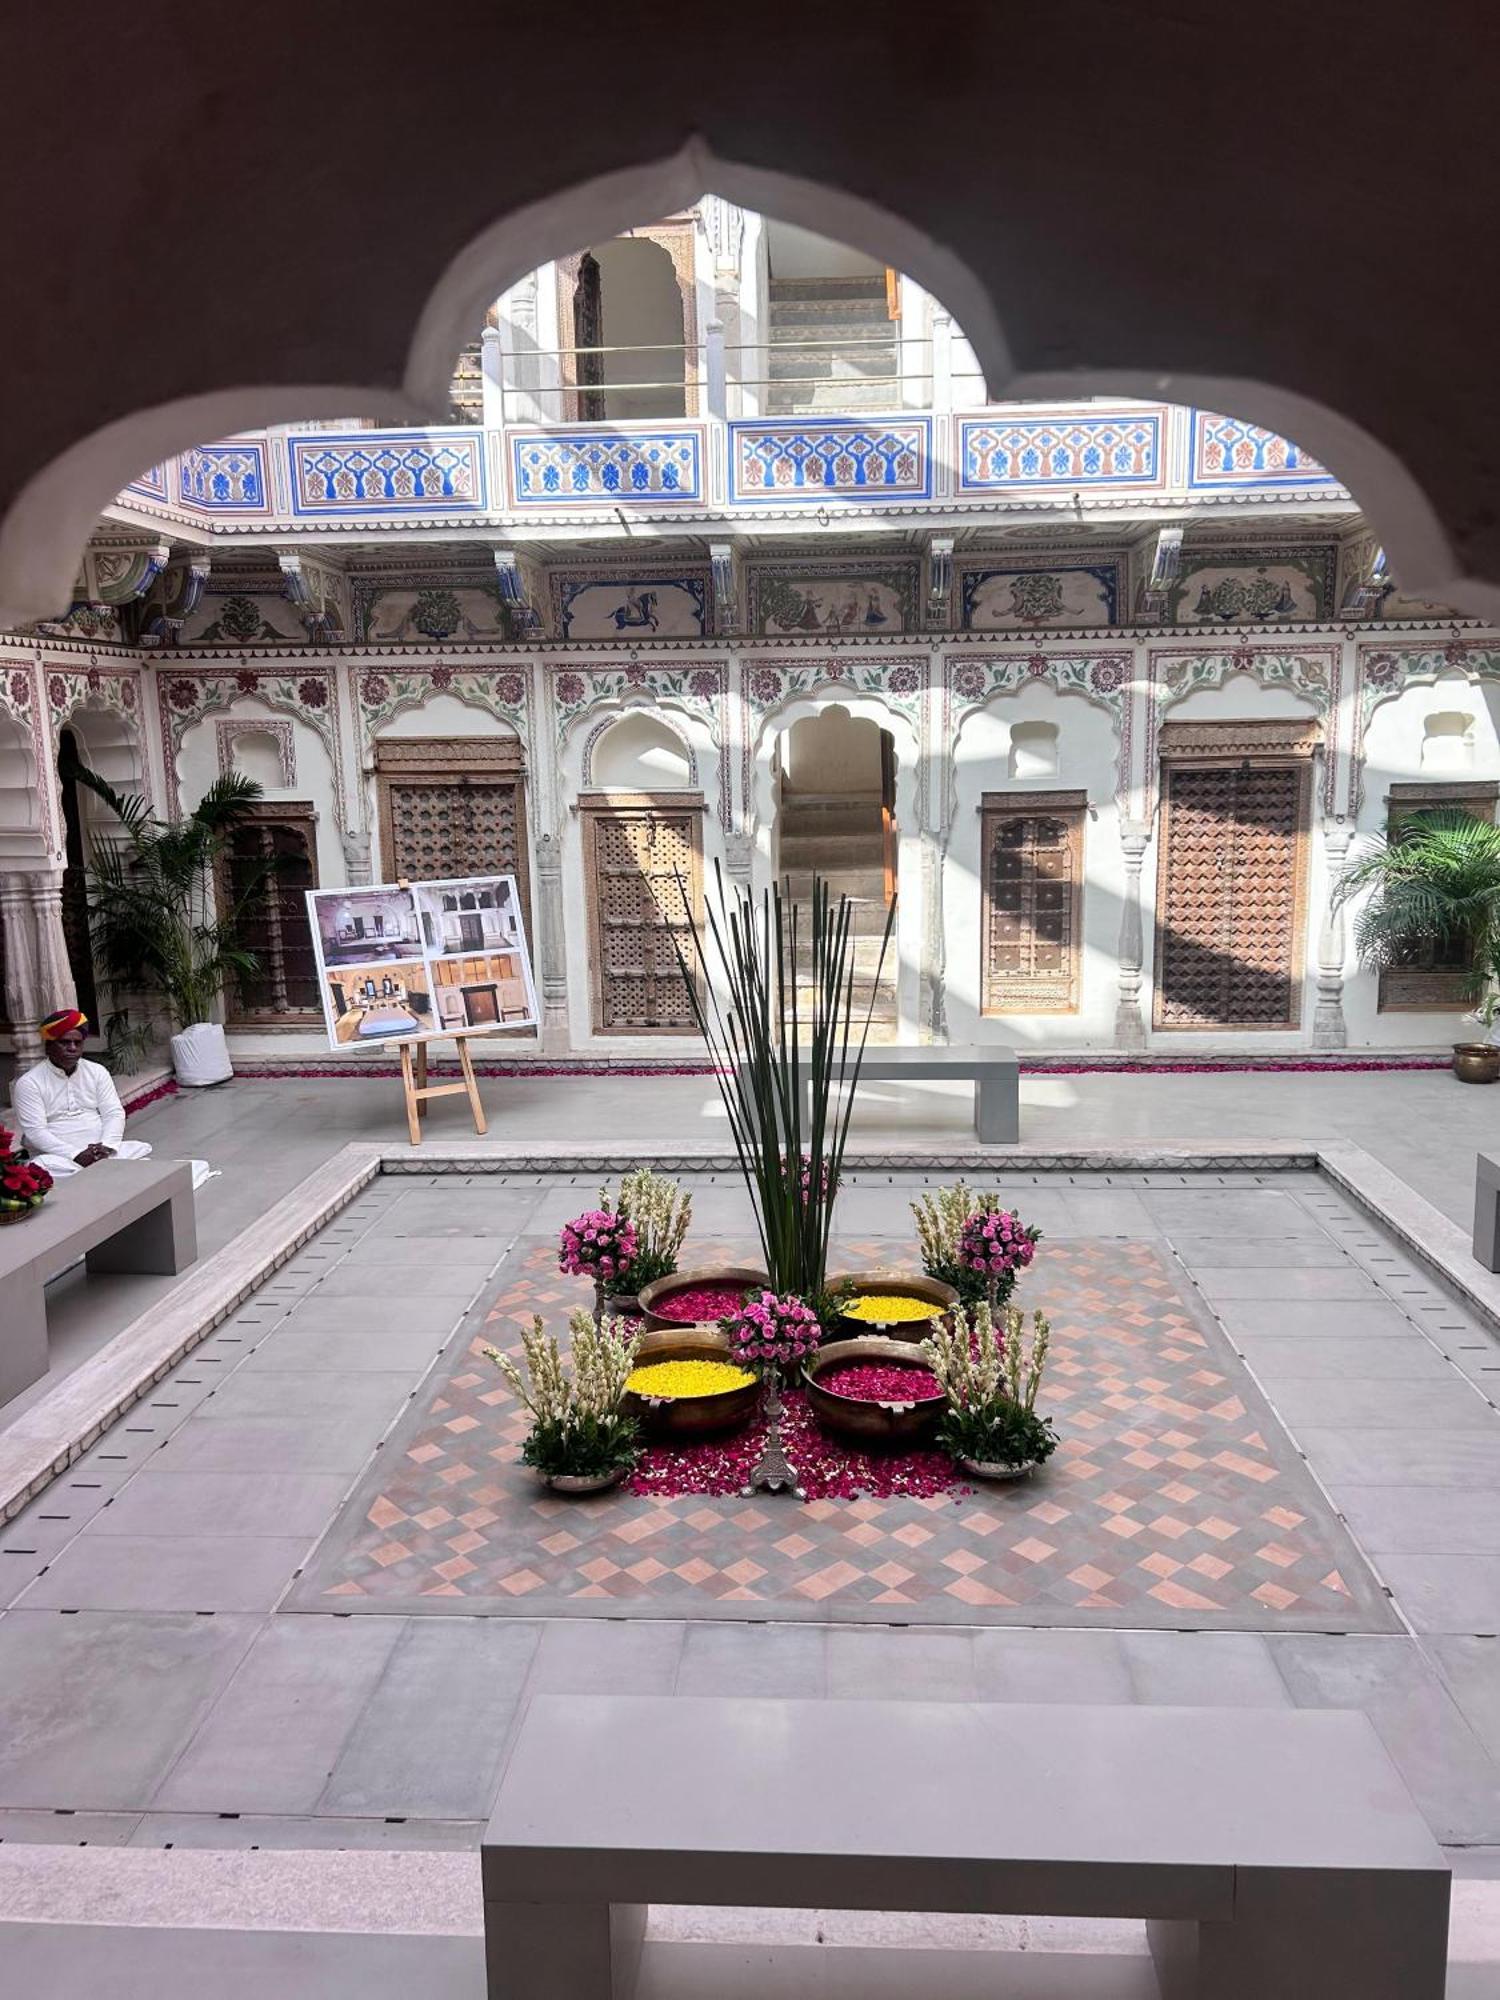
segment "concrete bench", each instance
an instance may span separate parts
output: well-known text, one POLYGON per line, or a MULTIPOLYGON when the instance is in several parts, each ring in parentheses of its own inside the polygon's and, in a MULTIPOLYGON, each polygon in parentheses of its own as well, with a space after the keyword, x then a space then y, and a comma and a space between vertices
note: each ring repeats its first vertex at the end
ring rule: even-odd
POLYGON ((90 1272, 178 1272, 197 1259, 191 1164, 185 1162, 111 1160, 58 1180, 40 1209, 0 1232, 0 1405, 44 1375, 49 1364, 44 1285, 83 1257, 90 1272))
POLYGON ((1484 1268, 1492 1272, 1500 1272, 1500 1155, 1481 1153, 1477 1155, 1475 1214, 1473 1236, 1473 1256, 1484 1268))
POLYGON ((867 1045, 860 1070, 860 1080, 923 1080, 948 1077, 971 1078, 975 1081, 975 1132, 982 1143, 1011 1144, 1019 1141, 1019 1065, 1015 1050, 1000 1044, 960 1045, 867 1045))
POLYGON ((646 2000, 655 1980, 636 1988, 649 1903, 1145 1918, 1163 2000, 1443 2000, 1450 1871, 1365 1716, 1344 1712, 630 1696, 534 1697, 522 1718, 482 1848, 489 2000, 646 2000))

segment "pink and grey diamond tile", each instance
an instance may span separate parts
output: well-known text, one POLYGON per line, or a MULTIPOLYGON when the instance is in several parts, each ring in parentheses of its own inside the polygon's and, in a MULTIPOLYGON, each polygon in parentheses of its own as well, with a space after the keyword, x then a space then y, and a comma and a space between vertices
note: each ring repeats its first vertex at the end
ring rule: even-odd
MULTIPOLYGON (((1387 1600, 1239 1360, 1151 1241, 1050 1237, 1016 1298, 1050 1316, 1054 1347, 1042 1400, 1064 1440, 1046 1469, 1028 1481, 925 1498, 796 1501, 785 1497, 635 1496, 623 1491, 579 1502, 549 1496, 517 1462, 525 1416, 482 1349, 513 1344, 534 1311, 560 1329, 586 1288, 557 1275, 551 1242, 523 1238, 502 1267, 488 1315, 431 1378, 298 1586, 292 1604, 302 1610, 459 1612, 1187 1627, 1374 1632, 1399 1629, 1387 1600)), ((902 1248, 886 1241, 863 1246, 871 1262, 902 1248)))

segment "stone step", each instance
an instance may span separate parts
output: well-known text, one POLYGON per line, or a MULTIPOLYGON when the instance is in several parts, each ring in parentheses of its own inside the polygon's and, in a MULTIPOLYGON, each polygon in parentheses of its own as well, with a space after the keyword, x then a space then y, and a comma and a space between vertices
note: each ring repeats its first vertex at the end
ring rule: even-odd
POLYGON ((868 299, 880 301, 883 311, 886 294, 884 275, 835 276, 792 279, 771 277, 769 281, 769 298, 773 304, 782 301, 840 299, 868 299))
MULTIPOLYGON (((833 902, 842 894, 859 903, 871 903, 884 907, 884 868, 882 864, 837 871, 824 875, 833 902)), ((809 902, 811 898, 814 870, 807 868, 790 869, 783 866, 782 877, 783 893, 801 902, 809 902)))
POLYGON ((788 834, 783 828, 778 843, 778 867, 783 872, 818 873, 830 878, 846 871, 883 867, 884 857, 880 833, 863 832, 843 834, 819 833, 806 835, 788 834))
POLYGON ((773 317, 769 323, 767 344, 772 353, 797 350, 845 340, 856 344, 856 351, 869 352, 895 348, 895 340, 891 323, 884 319, 823 321, 793 320, 773 317))

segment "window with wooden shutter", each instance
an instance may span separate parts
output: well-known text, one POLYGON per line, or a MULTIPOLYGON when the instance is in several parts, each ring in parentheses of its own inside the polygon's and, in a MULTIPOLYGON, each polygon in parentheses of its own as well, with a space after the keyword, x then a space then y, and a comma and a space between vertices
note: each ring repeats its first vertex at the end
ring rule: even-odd
POLYGON ((691 1034, 697 1026, 673 945, 674 932, 690 958, 683 894, 695 919, 701 915, 701 793, 615 795, 580 800, 587 896, 594 1031, 601 1034, 691 1034))
POLYGON ((230 835, 219 865, 220 908, 227 914, 238 909, 238 939, 257 959, 257 971, 233 982, 226 996, 229 1025, 297 1025, 322 1019, 316 963, 305 898, 307 889, 317 886, 315 814, 309 802, 263 802, 256 805, 230 835))
MULTIPOLYGON (((1463 1010, 1473 1006, 1470 951, 1460 943, 1428 943, 1413 947, 1400 961, 1379 971, 1379 1011, 1463 1010)), ((1387 835, 1393 841, 1400 840, 1402 825, 1415 813, 1439 807, 1460 808, 1483 820, 1493 823, 1499 787, 1493 782, 1456 781, 1448 783, 1392 783, 1387 796, 1387 835)))
POLYGON ((1079 1006, 1084 822, 1088 799, 1082 791, 986 794, 981 805, 983 917, 981 1011, 984 1015, 1068 1013, 1079 1006))

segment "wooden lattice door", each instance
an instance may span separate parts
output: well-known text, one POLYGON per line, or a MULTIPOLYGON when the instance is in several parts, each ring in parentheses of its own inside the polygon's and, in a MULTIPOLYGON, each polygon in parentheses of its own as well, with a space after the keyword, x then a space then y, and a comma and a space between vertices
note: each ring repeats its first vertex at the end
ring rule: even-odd
POLYGON ((615 804, 584 805, 583 820, 595 1031, 602 1034, 693 1033, 696 1024, 674 946, 674 936, 690 959, 683 891, 696 918, 701 900, 701 800, 690 803, 675 800, 661 807, 615 804))
POLYGON ((1306 838, 1311 766, 1306 758, 1296 761, 1188 762, 1164 765, 1164 826, 1159 877, 1154 1024, 1158 1029, 1290 1029, 1299 1025, 1306 838))
POLYGON ((987 1015, 1072 1012, 1078 1005, 1083 823, 1087 797, 1080 792, 1023 796, 987 795, 983 803, 983 948, 981 1012, 987 1015))
POLYGON ((376 760, 380 805, 381 867, 383 880, 439 880, 508 874, 516 877, 528 940, 532 936, 524 771, 518 745, 505 740, 406 739, 376 744, 376 760))

